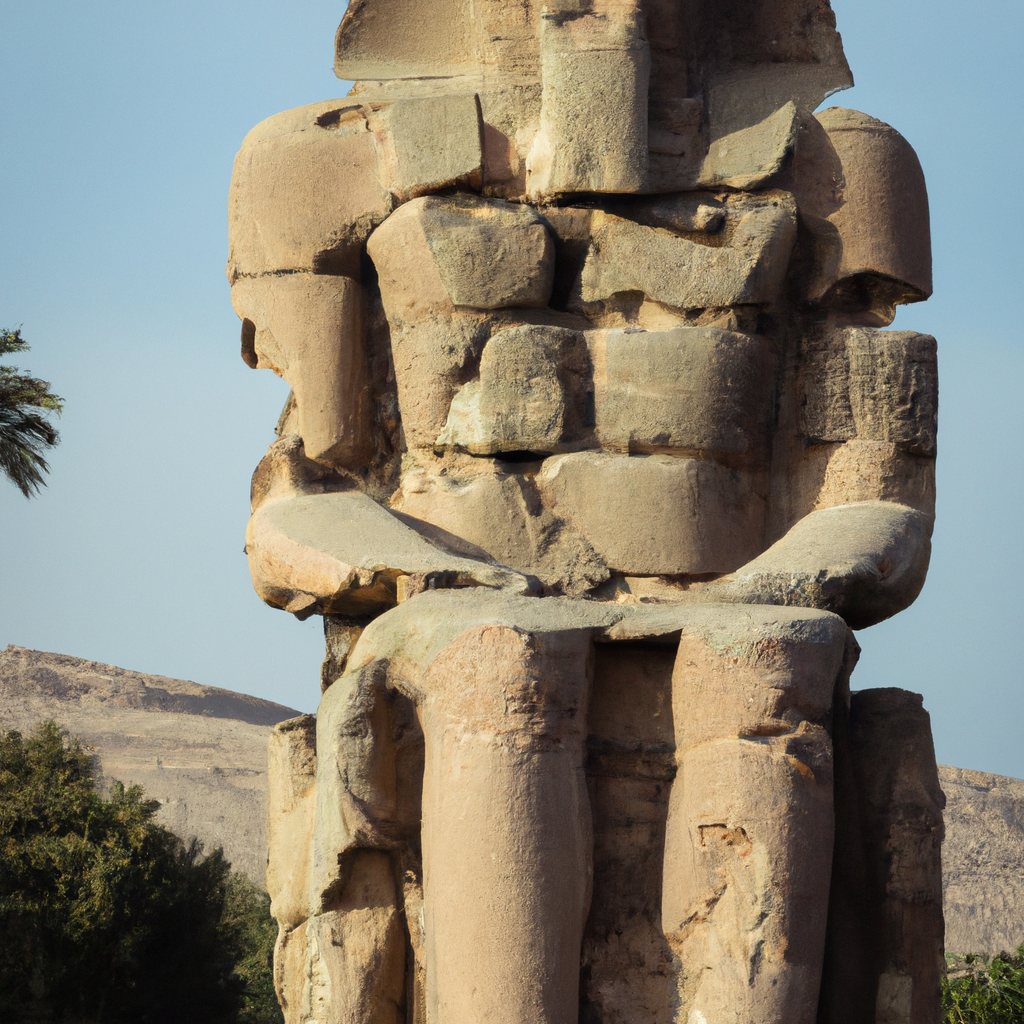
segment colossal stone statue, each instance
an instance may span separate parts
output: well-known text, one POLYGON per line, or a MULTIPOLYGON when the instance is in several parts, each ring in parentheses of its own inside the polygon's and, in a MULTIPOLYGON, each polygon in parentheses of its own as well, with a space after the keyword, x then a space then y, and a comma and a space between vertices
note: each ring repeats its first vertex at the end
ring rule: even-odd
POLYGON ((813 113, 827 95, 853 84, 827 0, 563 0, 352 0, 336 38, 336 73, 357 83, 349 96, 272 116, 244 139, 231 183, 229 274, 246 363, 278 372, 293 388, 274 443, 254 474, 247 550, 257 593, 276 608, 324 617, 327 646, 319 714, 280 724, 272 741, 270 892, 280 931, 274 969, 286 1021, 340 1024, 790 1024, 936 1021, 942 937, 939 859, 942 799, 921 698, 895 690, 849 692, 858 647, 851 633, 905 609, 924 584, 933 514, 937 384, 933 338, 889 330, 896 307, 931 293, 927 195, 914 151, 889 125, 841 107, 813 113))

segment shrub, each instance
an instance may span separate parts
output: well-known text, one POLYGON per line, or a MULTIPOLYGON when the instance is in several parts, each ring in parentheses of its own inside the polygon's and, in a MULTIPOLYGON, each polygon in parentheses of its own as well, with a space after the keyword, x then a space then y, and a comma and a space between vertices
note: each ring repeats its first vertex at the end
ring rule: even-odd
POLYGON ((1021 1024, 1024 1020, 1024 945, 1020 945, 1014 953, 1002 952, 990 959, 972 954, 956 957, 947 955, 947 969, 943 984, 943 998, 944 1020, 947 1024, 1021 1024))

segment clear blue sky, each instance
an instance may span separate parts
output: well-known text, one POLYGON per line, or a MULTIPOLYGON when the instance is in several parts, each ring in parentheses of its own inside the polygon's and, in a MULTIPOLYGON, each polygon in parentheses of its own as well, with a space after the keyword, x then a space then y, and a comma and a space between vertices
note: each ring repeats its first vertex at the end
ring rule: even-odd
MULTIPOLYGON (((249 371, 239 359, 239 331, 224 278, 226 193, 234 154, 247 129, 274 112, 346 92, 332 74, 332 40, 344 3, 193 2, 5 0, 0 5, 0 147, 0 326, 21 326, 34 349, 15 363, 47 379, 67 401, 48 489, 31 502, 0 481, 0 644, 13 643, 233 688, 313 711, 319 697, 320 625, 265 608, 252 591, 242 550, 249 475, 269 443, 287 387, 270 373, 249 371)), ((867 111, 901 129, 920 154, 931 193, 936 295, 927 304, 903 308, 894 327, 932 332, 939 338, 941 379, 939 507, 930 580, 914 608, 859 635, 864 652, 854 687, 900 686, 922 692, 932 716, 940 761, 1024 778, 1024 674, 1021 667, 1023 356, 1019 310, 1022 224, 1018 179, 1023 166, 1021 56, 1024 51, 1024 9, 1019 0, 833 0, 857 87, 828 101, 867 111)))

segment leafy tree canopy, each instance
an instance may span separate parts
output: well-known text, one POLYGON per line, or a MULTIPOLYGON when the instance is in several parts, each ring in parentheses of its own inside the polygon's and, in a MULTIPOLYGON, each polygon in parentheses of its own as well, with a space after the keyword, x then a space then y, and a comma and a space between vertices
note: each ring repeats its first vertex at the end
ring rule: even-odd
MULTIPOLYGON (((29 498, 46 483, 42 475, 50 470, 42 453, 58 444, 59 435, 44 413, 61 413, 64 401, 52 393, 48 382, 20 373, 14 367, 0 366, 0 470, 29 498)), ((0 357, 28 350, 29 346, 21 337, 20 330, 0 330, 0 357)))
POLYGON ((282 1020, 273 996, 269 959, 275 930, 269 915, 269 898, 241 876, 233 875, 220 850, 203 858, 198 842, 187 845, 153 820, 158 804, 145 799, 140 788, 115 784, 108 799, 97 793, 94 767, 87 752, 52 722, 44 723, 27 738, 13 730, 0 735, 0 1019, 7 1021, 71 1021, 81 1024, 263 1024, 282 1020))

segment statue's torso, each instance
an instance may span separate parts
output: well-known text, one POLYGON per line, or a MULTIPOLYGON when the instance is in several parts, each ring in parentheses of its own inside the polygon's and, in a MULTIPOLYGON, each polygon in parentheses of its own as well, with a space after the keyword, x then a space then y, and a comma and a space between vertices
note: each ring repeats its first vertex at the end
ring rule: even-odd
POLYGON ((585 207, 530 208, 466 195, 414 200, 392 215, 368 241, 389 329, 407 456, 392 507, 438 531, 433 537, 534 574, 560 589, 578 590, 585 580, 566 577, 570 563, 578 577, 581 551, 592 553, 590 585, 608 572, 630 576, 687 576, 728 573, 764 548, 765 512, 780 340, 758 330, 762 307, 778 301, 795 232, 795 204, 786 192, 755 195, 687 194, 629 201, 619 197, 585 207))

